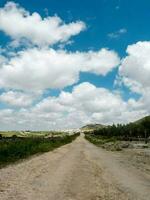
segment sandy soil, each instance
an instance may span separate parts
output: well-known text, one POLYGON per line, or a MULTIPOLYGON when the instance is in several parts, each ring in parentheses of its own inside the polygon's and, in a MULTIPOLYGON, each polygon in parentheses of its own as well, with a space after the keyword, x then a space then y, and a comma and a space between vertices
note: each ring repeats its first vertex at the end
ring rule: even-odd
POLYGON ((123 153, 109 152, 95 146, 84 139, 83 136, 79 136, 73 143, 66 145, 51 152, 36 156, 17 164, 9 166, 6 168, 0 169, 0 200, 150 200, 150 176, 149 170, 138 170, 143 168, 142 164, 137 169, 137 165, 133 165, 134 160, 132 161, 133 155, 127 152, 123 153), (131 158, 126 155, 132 155, 131 158))

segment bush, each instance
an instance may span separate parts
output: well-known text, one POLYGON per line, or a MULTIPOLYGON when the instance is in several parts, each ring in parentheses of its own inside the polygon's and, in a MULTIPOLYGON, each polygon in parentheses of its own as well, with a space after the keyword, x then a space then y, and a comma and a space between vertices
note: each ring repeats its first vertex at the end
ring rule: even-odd
POLYGON ((15 136, 11 137, 13 138, 13 140, 7 139, 1 141, 0 144, 0 166, 5 165, 23 158, 25 158, 29 156, 37 153, 46 152, 58 147, 64 145, 73 141, 79 134, 73 134, 75 135, 61 137, 57 137, 56 139, 53 138, 52 140, 48 138, 18 138, 15 136))

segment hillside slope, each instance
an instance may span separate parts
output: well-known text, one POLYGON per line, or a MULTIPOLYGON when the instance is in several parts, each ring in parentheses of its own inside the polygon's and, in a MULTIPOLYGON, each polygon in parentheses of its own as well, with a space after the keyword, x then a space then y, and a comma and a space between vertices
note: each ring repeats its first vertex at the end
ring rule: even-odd
POLYGON ((150 122, 150 116, 145 116, 147 117, 144 117, 134 122, 134 123, 139 124, 140 124, 144 121, 146 120, 150 122))
POLYGON ((106 127, 105 125, 99 124, 88 124, 80 128, 82 130, 87 131, 90 130, 88 131, 92 130, 99 129, 106 127))

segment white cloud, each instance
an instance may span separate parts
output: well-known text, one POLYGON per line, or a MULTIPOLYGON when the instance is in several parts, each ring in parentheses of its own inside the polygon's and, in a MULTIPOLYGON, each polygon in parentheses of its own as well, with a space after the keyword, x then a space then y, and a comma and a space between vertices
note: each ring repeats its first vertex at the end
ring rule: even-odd
POLYGON ((78 34, 83 30, 86 28, 85 23, 81 21, 73 22, 66 24, 57 16, 47 17, 42 19, 42 17, 36 12, 35 12, 31 14, 23 8, 21 7, 17 4, 13 2, 8 2, 4 7, 0 9, 0 30, 4 31, 5 33, 15 39, 19 40, 24 38, 28 40, 32 43, 38 45, 52 45, 59 42, 65 42, 70 39, 70 37, 78 34))
POLYGON ((6 50, 0 47, 0 66, 1 68, 2 64, 6 62, 7 60, 5 56, 3 55, 5 51, 6 50))
MULTIPOLYGON (((112 93, 106 89, 104 88, 97 88, 93 85, 87 82, 79 84, 75 87, 74 87, 73 91, 71 95, 72 95, 73 102, 71 102, 71 106, 73 104, 78 110, 83 111, 88 113, 99 112, 105 112, 105 110, 111 112, 111 109, 115 109, 113 110, 115 111, 119 104, 123 105, 121 100, 120 97, 112 93)), ((62 94, 65 95, 62 93, 60 96, 62 99, 62 94)))
POLYGON ((45 99, 39 103, 32 109, 32 113, 37 113, 45 118, 52 116, 51 117, 50 121, 56 123, 53 127, 57 128, 74 127, 79 127, 85 124, 90 123, 102 123, 106 124, 119 123, 126 123, 132 121, 134 121, 139 118, 148 114, 148 110, 146 108, 145 100, 141 99, 136 101, 133 98, 128 101, 124 101, 118 93, 110 91, 104 88, 100 88, 96 87, 90 83, 84 82, 74 87, 72 92, 66 92, 62 91, 58 97, 49 97, 45 99))
POLYGON ((126 34, 127 33, 127 29, 123 28, 115 32, 113 32, 108 34, 108 37, 112 39, 116 39, 120 37, 122 35, 126 34))
POLYGON ((122 99, 120 95, 115 92, 110 91, 104 88, 98 88, 88 82, 84 82, 74 87, 72 92, 66 92, 62 91, 58 97, 48 97, 42 100, 34 106, 26 109, 21 109, 17 111, 9 110, 2 110, 0 117, 1 117, 0 127, 4 127, 8 129, 13 127, 13 129, 31 129, 42 130, 55 129, 74 128, 78 128, 88 123, 100 123, 104 124, 121 123, 125 123, 130 121, 134 121, 139 118, 148 114, 146 107, 145 100, 141 99, 138 101, 131 99, 126 102, 122 99))
MULTIPOLYGON (((64 44, 71 43, 70 37, 78 34, 85 29, 85 23, 81 21, 74 22, 67 24, 57 16, 42 18, 37 12, 30 13, 15 3, 10 2, 0 9, 0 30, 3 31, 13 39, 9 44, 6 49, 0 51, 0 88, 2 88, 7 92, 0 94, 0 101, 8 105, 12 109, 1 109, 0 116, 0 129, 37 129, 37 130, 79 127, 88 123, 103 123, 107 124, 114 123, 124 123, 135 120, 150 113, 149 99, 150 97, 150 42, 139 42, 133 45, 129 45, 127 49, 127 56, 123 59, 119 68, 118 80, 123 83, 133 91, 141 94, 140 100, 129 99, 128 101, 124 101, 119 93, 102 88, 99 88, 87 82, 74 86, 71 92, 62 91, 58 97, 54 97, 50 96, 43 99, 40 95, 47 89, 51 89, 56 88, 61 89, 67 86, 72 85, 78 82, 80 72, 87 72, 105 76, 116 67, 120 64, 120 58, 116 52, 105 48, 100 49, 99 51, 75 52, 70 52, 60 49, 64 48, 64 44), (54 50, 48 46, 58 43, 59 50, 54 50), (17 51, 10 51, 11 47, 16 48, 20 47, 17 51), (22 48, 26 41, 25 49, 22 48)), ((107 35, 111 38, 117 38, 126 33, 128 31, 124 28, 107 35)))
POLYGON ((4 63, 6 59, 5 58, 4 56, 0 55, 0 66, 4 63))
POLYGON ((62 88, 66 86, 71 85, 77 82, 79 78, 79 72, 83 71, 86 72, 90 72, 95 73, 101 75, 105 75, 109 72, 119 64, 120 60, 118 56, 115 52, 106 49, 102 49, 96 52, 91 51, 87 52, 75 52, 73 53, 61 50, 62 51, 57 51, 53 49, 44 49, 35 48, 29 49, 18 53, 13 57, 12 57, 8 63, 1 66, 0 71, 0 88, 8 88, 26 90, 36 91, 40 90, 44 90, 48 88, 62 88))
POLYGON ((34 111, 39 113, 43 112, 50 113, 56 113, 65 111, 65 107, 60 103, 59 102, 57 97, 49 97, 44 99, 36 105, 33 109, 34 111))
POLYGON ((11 91, 7 91, 9 92, 5 92, 0 95, 0 102, 2 102, 8 104, 12 106, 19 107, 25 107, 30 106, 35 98, 36 97, 32 94, 26 94, 21 92, 11 91))
POLYGON ((115 51, 108 50, 104 48, 97 52, 90 51, 87 53, 81 53, 81 54, 83 57, 84 58, 83 67, 81 70, 82 71, 94 73, 100 75, 105 75, 118 65, 119 65, 120 61, 119 57, 115 51))
POLYGON ((122 63, 119 69, 119 73, 121 81, 134 92, 143 93, 146 91, 150 90, 150 56, 149 58, 150 52, 150 42, 146 41, 144 42, 138 42, 136 43, 137 44, 129 45, 127 49, 127 54, 128 54, 122 61, 122 63))

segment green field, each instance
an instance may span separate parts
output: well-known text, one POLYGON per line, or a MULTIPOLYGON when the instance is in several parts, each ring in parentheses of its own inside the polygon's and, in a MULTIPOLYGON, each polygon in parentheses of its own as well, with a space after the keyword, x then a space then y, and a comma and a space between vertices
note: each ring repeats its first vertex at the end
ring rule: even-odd
POLYGON ((3 137, 11 137, 15 135, 15 136, 20 137, 46 137, 59 135, 63 136, 67 133, 64 132, 50 131, 0 131, 0 135, 3 137))
POLYGON ((60 136, 46 138, 44 137, 35 137, 20 137, 13 134, 13 136, 11 137, 4 137, 0 139, 0 167, 2 167, 8 164, 16 161, 30 156, 31 155, 35 154, 49 151, 66 144, 71 142, 79 135, 77 132, 76 134, 70 135, 64 135, 60 137, 60 136))

